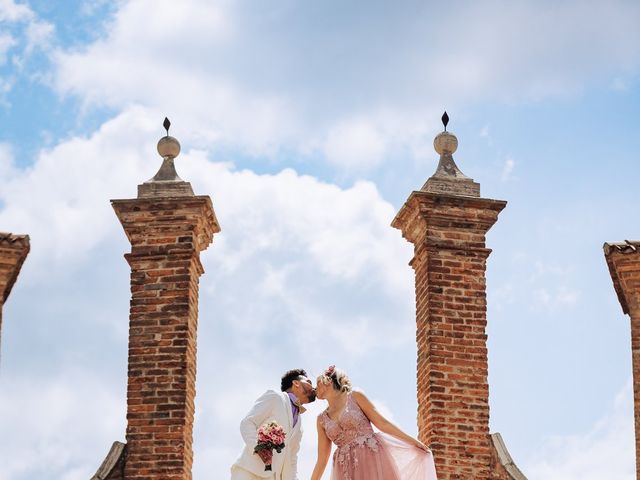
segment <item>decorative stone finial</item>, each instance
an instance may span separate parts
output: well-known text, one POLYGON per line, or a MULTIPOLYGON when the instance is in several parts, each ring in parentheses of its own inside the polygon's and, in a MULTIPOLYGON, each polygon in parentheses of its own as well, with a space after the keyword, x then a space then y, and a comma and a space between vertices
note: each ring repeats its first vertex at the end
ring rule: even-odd
POLYGON ((180 152, 180 143, 173 137, 169 136, 165 136, 160 139, 157 145, 157 150, 160 155, 163 159, 169 157, 174 158, 178 156, 180 152))
POLYGON ((180 152, 180 144, 177 139, 169 135, 169 130, 171 123, 166 116, 162 125, 166 131, 166 135, 160 139, 157 145, 157 150, 159 154, 163 159, 163 163, 154 177, 138 187, 138 198, 165 196, 194 196, 190 183, 184 181, 179 177, 175 168, 174 161, 180 152))
POLYGON ((160 139, 158 143, 157 148, 158 152, 162 158, 170 157, 174 158, 178 156, 180 152, 180 145, 178 141, 173 137, 169 136, 169 130, 171 123, 169 119, 165 117, 163 125, 166 131, 166 136, 160 139))
POLYGON ((444 127, 444 131, 437 135, 434 140, 434 147, 437 153, 441 155, 447 153, 452 154, 456 151, 458 146, 458 141, 456 136, 448 132, 447 131, 447 126, 449 122, 449 117, 446 110, 441 118, 444 127))
POLYGON ((429 178, 422 188, 423 191, 442 194, 480 197, 480 186, 470 178, 463 174, 454 162, 452 155, 457 150, 458 144, 458 140, 456 136, 446 130, 449 121, 449 117, 446 110, 442 117, 442 122, 444 126, 445 130, 436 136, 434 140, 434 147, 436 151, 440 156, 439 164, 433 176, 429 178))
POLYGON ((445 130, 436 136, 434 140, 434 147, 437 153, 441 155, 446 154, 453 154, 457 149, 458 145, 458 141, 456 136, 445 130))

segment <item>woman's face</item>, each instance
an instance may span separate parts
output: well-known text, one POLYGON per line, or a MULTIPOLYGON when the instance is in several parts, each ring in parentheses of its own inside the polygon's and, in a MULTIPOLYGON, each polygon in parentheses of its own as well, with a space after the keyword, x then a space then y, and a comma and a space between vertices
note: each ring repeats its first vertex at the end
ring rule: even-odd
POLYGON ((327 390, 332 386, 330 385, 325 385, 322 381, 318 380, 317 383, 316 390, 316 394, 318 399, 326 399, 326 394, 327 390))

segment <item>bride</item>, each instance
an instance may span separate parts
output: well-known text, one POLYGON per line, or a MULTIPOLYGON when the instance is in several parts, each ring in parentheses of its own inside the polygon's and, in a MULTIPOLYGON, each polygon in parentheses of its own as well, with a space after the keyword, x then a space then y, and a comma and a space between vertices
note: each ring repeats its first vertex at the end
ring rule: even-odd
POLYGON ((362 392, 352 391, 351 382, 343 371, 332 366, 317 378, 316 398, 326 400, 329 406, 317 417, 318 443, 318 458, 310 480, 320 480, 328 462, 331 450, 331 442, 335 443, 337 448, 333 456, 333 465, 331 480, 436 480, 436 473, 431 451, 418 440, 405 433, 381 415, 370 401, 362 392), (376 426, 382 433, 373 432, 372 424, 376 426))

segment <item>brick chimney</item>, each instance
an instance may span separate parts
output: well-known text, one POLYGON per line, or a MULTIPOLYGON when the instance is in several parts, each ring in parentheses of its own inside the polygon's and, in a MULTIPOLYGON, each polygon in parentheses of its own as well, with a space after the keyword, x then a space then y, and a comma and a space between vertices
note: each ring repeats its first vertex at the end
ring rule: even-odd
POLYGON ((460 171, 452 157, 458 145, 457 137, 446 131, 448 117, 445 112, 443 119, 446 129, 435 138, 434 147, 441 157, 436 172, 419 191, 412 192, 392 223, 414 247, 414 256, 410 263, 415 272, 417 336, 417 382, 419 439, 432 447, 439 480, 456 479, 525 478, 513 464, 498 433, 493 438, 489 433, 489 402, 486 301, 486 262, 491 250, 485 247, 485 235, 494 224, 507 202, 481 198, 479 185, 460 171))
POLYGON ((16 235, 9 233, 4 233, 0 232, 0 346, 1 344, 2 322, 2 309, 20 272, 22 265, 28 254, 30 249, 30 238, 26 235, 16 235))
POLYGON ((634 409, 636 444, 636 478, 640 478, 640 241, 627 241, 619 243, 605 243, 603 249, 613 282, 614 287, 624 314, 629 314, 631 325, 631 344, 634 398, 634 409))
MULTIPOLYGON (((138 199, 112 200, 112 205, 131 243, 131 253, 124 255, 131 267, 131 292, 129 332, 126 447, 123 452, 124 462, 113 459, 105 464, 122 465, 122 474, 105 472, 103 478, 144 479, 163 479, 188 480, 192 478, 192 437, 194 410, 199 277, 204 272, 198 255, 212 242, 214 234, 220 230, 209 196, 195 196, 189 183, 181 180, 175 171, 174 160, 181 150, 178 141, 168 135, 169 121, 165 120, 167 135, 158 142, 158 151, 163 159, 162 166, 154 178, 138 186, 138 199)), ((111 452, 119 451, 117 442, 111 452)))

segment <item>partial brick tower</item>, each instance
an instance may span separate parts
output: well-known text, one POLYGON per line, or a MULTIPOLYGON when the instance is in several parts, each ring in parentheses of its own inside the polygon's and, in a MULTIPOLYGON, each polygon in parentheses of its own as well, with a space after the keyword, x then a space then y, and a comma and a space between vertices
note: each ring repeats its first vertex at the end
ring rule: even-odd
POLYGON ((2 321, 2 309, 20 272, 22 266, 30 250, 30 238, 26 235, 16 235, 9 233, 4 233, 0 232, 0 345, 1 347, 2 321))
POLYGON ((631 342, 632 364, 634 391, 634 409, 636 444, 636 478, 640 479, 640 241, 627 241, 616 243, 605 243, 603 248, 605 256, 617 295, 624 314, 629 314, 631 323, 631 342))
POLYGON ((417 364, 418 422, 419 438, 433 449, 439 479, 525 479, 512 461, 499 434, 489 434, 489 403, 486 302, 486 262, 491 250, 485 247, 485 236, 507 202, 481 198, 479 184, 463 174, 454 162, 452 155, 457 149, 458 139, 446 130, 448 118, 446 111, 442 118, 446 129, 435 138, 434 147, 441 156, 436 172, 419 191, 412 192, 392 223, 414 247, 414 256, 410 263, 415 272, 418 359, 417 364))
POLYGON ((158 151, 163 158, 163 164, 154 178, 138 186, 138 199, 112 200, 112 205, 132 245, 131 253, 124 255, 131 267, 131 289, 128 374, 126 447, 116 442, 107 458, 96 474, 95 479, 153 479, 190 480, 192 476, 192 438, 194 411, 199 278, 204 272, 198 255, 212 242, 214 234, 220 230, 209 196, 195 196, 189 183, 181 180, 175 171, 174 160, 181 150, 178 141, 168 135, 169 121, 165 120, 167 135, 158 142, 158 151))

